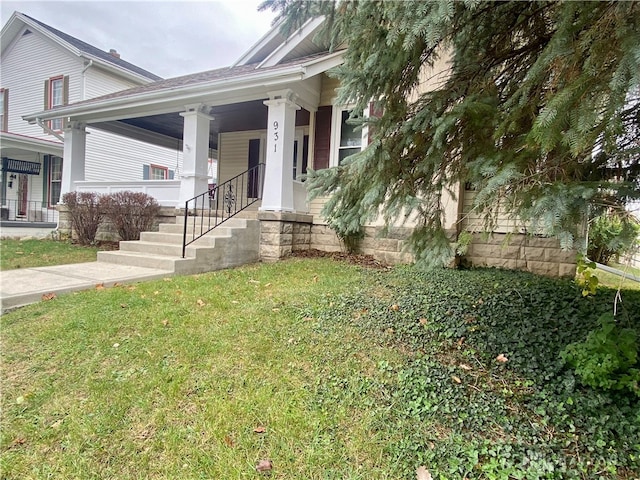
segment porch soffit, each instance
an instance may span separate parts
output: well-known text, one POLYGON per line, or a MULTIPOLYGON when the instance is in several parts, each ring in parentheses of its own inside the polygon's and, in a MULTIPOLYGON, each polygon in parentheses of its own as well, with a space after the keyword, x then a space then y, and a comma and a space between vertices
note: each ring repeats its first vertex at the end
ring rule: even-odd
POLYGON ((17 155, 21 152, 39 153, 61 156, 63 151, 63 144, 58 142, 7 132, 0 132, 0 143, 2 156, 8 156, 17 155))
MULTIPOLYGON (((103 122, 91 124, 90 126, 131 138, 144 141, 169 148, 180 149, 183 136, 184 119, 176 112, 170 113, 125 119, 118 121, 103 122)), ((215 106, 211 108, 210 113, 214 118, 212 122, 209 142, 210 148, 217 149, 218 134, 229 132, 266 129, 268 113, 268 108, 263 104, 264 99, 239 103, 237 104, 215 106)), ((303 109, 296 111, 296 126, 305 126, 309 124, 310 114, 308 110, 303 109)))

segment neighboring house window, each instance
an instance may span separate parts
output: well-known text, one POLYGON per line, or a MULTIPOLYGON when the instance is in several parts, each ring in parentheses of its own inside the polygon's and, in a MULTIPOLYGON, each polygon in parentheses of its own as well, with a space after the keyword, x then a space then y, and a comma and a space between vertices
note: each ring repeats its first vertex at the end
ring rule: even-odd
POLYGON ((168 168, 166 167, 151 165, 150 168, 150 176, 152 180, 164 180, 168 178, 168 168))
POLYGON ((8 131, 8 93, 9 93, 8 89, 0 89, 0 131, 8 131))
POLYGON ((174 171, 162 166, 150 164, 151 165, 143 165, 143 180, 165 180, 174 178, 174 171))
POLYGON ((366 129, 360 128, 348 122, 351 109, 344 107, 334 107, 333 111, 332 128, 333 136, 330 166, 336 166, 342 163, 345 158, 362 150, 366 145, 367 134, 366 129))
POLYGON ((53 206, 58 204, 60 198, 62 175, 62 165, 63 161, 62 157, 51 156, 49 162, 49 206, 53 206))
MULTIPOLYGON (((45 81, 45 109, 50 109, 68 104, 69 90, 69 76, 59 76, 57 77, 53 77, 45 81)), ((63 118, 59 118, 49 121, 49 129, 56 131, 62 131, 63 127, 63 118)))

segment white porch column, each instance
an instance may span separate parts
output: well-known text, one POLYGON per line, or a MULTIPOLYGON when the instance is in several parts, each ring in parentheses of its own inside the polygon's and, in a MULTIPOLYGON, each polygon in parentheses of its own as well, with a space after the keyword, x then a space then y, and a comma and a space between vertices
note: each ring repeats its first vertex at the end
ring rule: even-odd
POLYGON ((64 129, 63 164, 62 168, 61 191, 61 198, 66 193, 74 191, 74 182, 85 180, 86 132, 84 123, 76 122, 69 122, 64 129))
POLYGON ((183 142, 183 163, 178 208, 183 208, 186 201, 207 191, 208 187, 208 166, 210 122, 214 118, 203 111, 206 106, 200 104, 186 106, 186 111, 180 114, 184 119, 183 142))
POLYGON ((293 158, 295 134, 295 112, 300 108, 293 100, 293 93, 290 89, 278 92, 270 92, 270 99, 263 103, 268 106, 268 115, 265 175, 261 210, 288 212, 294 211, 293 183, 293 158))

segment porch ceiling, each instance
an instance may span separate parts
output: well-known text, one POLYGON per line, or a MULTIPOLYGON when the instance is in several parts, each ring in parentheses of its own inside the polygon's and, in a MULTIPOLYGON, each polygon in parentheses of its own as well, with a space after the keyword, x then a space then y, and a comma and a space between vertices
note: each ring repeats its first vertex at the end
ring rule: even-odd
MULTIPOLYGON (((183 130, 184 120, 177 111, 170 113, 151 115, 106 122, 92 123, 92 127, 112 132, 117 134, 167 147, 180 149, 183 136, 183 130)), ((265 129, 267 124, 268 108, 263 104, 263 100, 255 100, 235 104, 214 106, 209 113, 215 118, 211 123, 209 145, 211 149, 218 149, 218 133, 265 129)), ((309 111, 302 109, 296 113, 296 126, 304 126, 309 124, 309 111)))

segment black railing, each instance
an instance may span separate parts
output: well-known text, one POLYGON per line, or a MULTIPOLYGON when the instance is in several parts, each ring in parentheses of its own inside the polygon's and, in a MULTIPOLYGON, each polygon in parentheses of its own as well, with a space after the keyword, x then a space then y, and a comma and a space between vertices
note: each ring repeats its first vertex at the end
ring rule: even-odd
POLYGON ((38 201, 23 201, 15 199, 6 199, 0 208, 0 220, 5 221, 27 223, 57 223, 57 211, 53 208, 48 207, 48 205, 38 201))
POLYGON ((182 255, 184 259, 186 252, 186 247, 241 211, 245 209, 262 198, 264 178, 264 164, 261 163, 223 183, 215 186, 208 191, 185 202, 184 222, 182 255))

